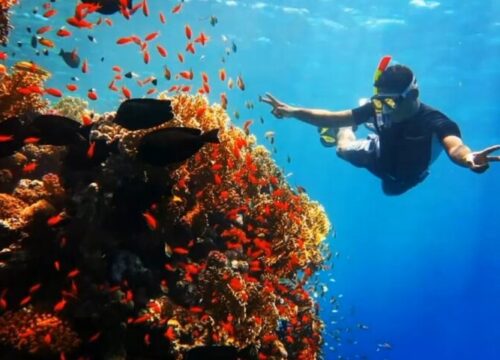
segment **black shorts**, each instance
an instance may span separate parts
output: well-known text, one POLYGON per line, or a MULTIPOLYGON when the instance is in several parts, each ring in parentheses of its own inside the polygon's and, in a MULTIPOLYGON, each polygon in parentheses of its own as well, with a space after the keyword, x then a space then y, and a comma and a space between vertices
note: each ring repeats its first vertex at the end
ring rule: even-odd
POLYGON ((337 148, 337 155, 346 161, 357 167, 365 168, 382 180, 382 189, 386 195, 400 195, 423 181, 430 172, 426 171, 413 179, 406 179, 404 180, 395 178, 381 171, 379 166, 380 150, 380 142, 377 134, 369 134, 366 139, 362 139, 351 142, 348 146, 341 149, 337 148))

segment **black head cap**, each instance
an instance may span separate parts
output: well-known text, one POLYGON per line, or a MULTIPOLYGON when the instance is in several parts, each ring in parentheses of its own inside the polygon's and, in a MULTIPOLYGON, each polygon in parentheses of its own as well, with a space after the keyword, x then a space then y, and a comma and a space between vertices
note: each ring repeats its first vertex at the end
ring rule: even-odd
POLYGON ((414 75, 411 69, 406 66, 397 64, 397 65, 390 66, 383 72, 379 78, 373 85, 379 89, 383 89, 388 92, 395 93, 400 93, 404 91, 408 86, 412 80, 414 75))

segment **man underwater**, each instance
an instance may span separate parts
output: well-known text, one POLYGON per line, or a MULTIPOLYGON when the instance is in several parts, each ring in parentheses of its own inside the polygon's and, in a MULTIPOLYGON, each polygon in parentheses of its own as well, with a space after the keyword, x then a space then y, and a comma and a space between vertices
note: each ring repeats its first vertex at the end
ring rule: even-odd
POLYGON ((443 147, 451 160, 460 166, 468 168, 477 173, 482 173, 488 169, 490 161, 500 161, 500 156, 488 156, 494 151, 500 149, 500 145, 495 145, 478 152, 473 152, 462 142, 459 127, 443 113, 419 101, 419 91, 416 79, 413 73, 408 67, 401 65, 389 65, 391 58, 387 56, 381 60, 375 74, 375 94, 368 103, 351 110, 333 111, 295 107, 280 101, 268 93, 259 99, 273 107, 272 114, 279 118, 291 117, 318 127, 320 131, 324 145, 331 146, 337 145, 337 155, 357 167, 365 168, 382 180, 382 189, 386 195, 400 195, 423 181, 429 173, 428 169, 443 147), (366 139, 357 140, 352 129, 363 123, 373 131, 366 139), (433 144, 437 138, 441 145, 433 144))

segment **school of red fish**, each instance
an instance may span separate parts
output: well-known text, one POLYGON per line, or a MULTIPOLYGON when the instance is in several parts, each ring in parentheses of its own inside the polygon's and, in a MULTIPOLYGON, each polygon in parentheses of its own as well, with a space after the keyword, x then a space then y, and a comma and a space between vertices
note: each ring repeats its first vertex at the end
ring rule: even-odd
MULTIPOLYGON (((159 285, 162 295, 148 299, 145 306, 139 306, 145 295, 136 291, 137 286, 125 279, 112 283, 104 281, 89 286, 91 275, 88 268, 75 267, 69 258, 51 258, 50 270, 64 286, 48 305, 39 294, 52 292, 54 285, 42 282, 32 283, 22 292, 0 287, 0 322, 5 330, 0 329, 0 342, 30 353, 49 350, 63 360, 75 352, 81 360, 93 358, 88 352, 78 353, 82 342, 90 346, 106 341, 106 330, 92 323, 92 332, 75 335, 69 324, 75 311, 89 293, 98 294, 127 309, 126 327, 140 333, 144 352, 165 351, 164 344, 169 344, 169 353, 179 360, 195 345, 230 345, 240 349, 250 344, 256 345, 256 358, 260 360, 283 359, 313 360, 320 357, 323 325, 319 318, 317 306, 305 287, 307 281, 323 264, 321 244, 332 228, 322 207, 309 199, 304 189, 292 190, 264 147, 257 146, 250 130, 254 120, 245 121, 242 129, 227 123, 227 93, 219 93, 220 104, 209 105, 207 97, 212 90, 208 72, 186 69, 174 74, 165 66, 163 76, 167 81, 176 80, 165 92, 158 91, 154 76, 136 80, 140 87, 148 85, 143 96, 169 97, 172 101, 176 125, 209 130, 221 127, 221 143, 207 145, 181 166, 167 170, 172 183, 170 198, 160 198, 139 215, 148 233, 141 241, 154 243, 173 234, 179 225, 190 227, 191 238, 165 242, 166 261, 158 271, 164 272, 159 285), (195 259, 196 249, 210 231, 225 243, 203 259, 195 259), (187 288, 201 300, 189 306, 180 306, 165 294, 187 288), (286 323, 285 329, 277 330, 278 322, 286 323), (43 301, 44 312, 36 310, 43 301), (209 220, 220 215, 224 220, 209 220)), ((116 38, 116 46, 131 47, 149 65, 152 55, 168 59, 174 52, 178 62, 184 63, 184 57, 196 54, 198 47, 208 46, 212 38, 205 32, 194 33, 190 25, 186 23, 182 33, 186 40, 185 48, 177 53, 162 43, 162 30, 155 31, 141 37, 132 33, 116 38)), ((44 229, 56 239, 54 246, 61 255, 77 241, 78 235, 70 231, 72 217, 62 205, 43 222, 44 229)), ((111 17, 98 14, 100 4, 79 2, 66 22, 71 27, 90 30, 100 26, 115 26, 111 17)), ((151 14, 148 0, 139 1, 133 6, 129 0, 117 0, 120 15, 127 19, 140 15, 157 19, 160 27, 168 24, 168 17, 181 13, 190 4, 181 2, 157 14, 151 14)), ((62 89, 40 85, 18 86, 15 91, 22 96, 47 96, 59 98, 79 90, 78 83, 71 82, 62 89)), ((70 28, 47 25, 36 29, 38 43, 45 48, 55 48, 57 37, 68 38, 74 36, 70 28)), ((111 67, 110 91, 119 94, 123 100, 139 97, 121 82, 125 75, 121 66, 117 63, 111 67)), ((219 81, 244 92, 246 85, 241 74, 234 80, 221 68, 216 71, 219 81)), ((44 170, 37 160, 24 163, 19 176, 35 177, 44 170)), ((60 15, 54 2, 44 2, 43 16, 49 19, 60 15)), ((93 76, 92 60, 84 57, 79 70, 86 76, 93 76)), ((90 101, 99 101, 101 94, 94 87, 85 94, 90 101)), ((96 151, 96 142, 90 142, 85 156, 92 159, 96 151)), ((33 72, 44 71, 33 63, 19 65, 33 72)), ((31 136, 23 141, 28 146, 37 146, 39 139, 31 136)), ((100 120, 83 115, 80 122, 89 125, 100 120)), ((0 76, 8 74, 10 69, 0 63, 0 76)), ((10 134, 0 134, 0 142, 12 141, 10 134)), ((0 62, 8 61, 8 53, 0 50, 0 62)), ((69 56, 74 60, 82 56, 75 48, 69 56)))

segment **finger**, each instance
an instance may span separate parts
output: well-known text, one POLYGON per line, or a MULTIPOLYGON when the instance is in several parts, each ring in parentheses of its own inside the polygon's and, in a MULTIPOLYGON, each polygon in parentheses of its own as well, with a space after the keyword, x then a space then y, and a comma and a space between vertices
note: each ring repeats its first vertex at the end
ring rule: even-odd
POLYGON ((481 154, 487 155, 490 154, 490 153, 500 149, 500 145, 495 145, 490 147, 489 147, 481 151, 481 154))
POLYGON ((272 105, 274 107, 275 105, 271 99, 261 96, 259 97, 259 101, 272 105))
POLYGON ((283 103, 280 101, 272 95, 270 93, 266 93, 266 96, 272 101, 275 106, 280 105, 283 103))
POLYGON ((487 160, 491 162, 495 162, 500 161, 500 156, 487 156, 487 160))
POLYGON ((272 110, 271 112, 275 117, 279 118, 283 118, 283 114, 277 109, 272 110))

